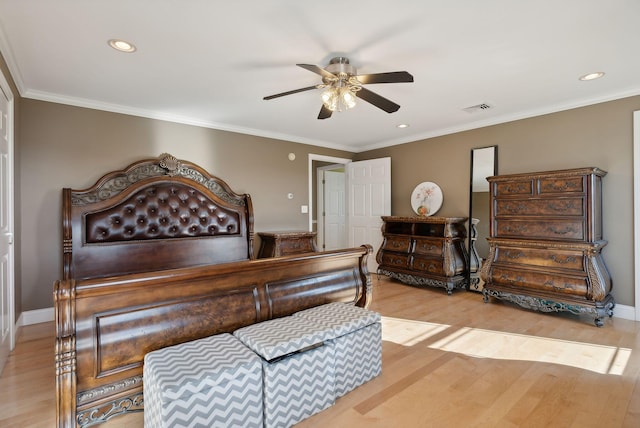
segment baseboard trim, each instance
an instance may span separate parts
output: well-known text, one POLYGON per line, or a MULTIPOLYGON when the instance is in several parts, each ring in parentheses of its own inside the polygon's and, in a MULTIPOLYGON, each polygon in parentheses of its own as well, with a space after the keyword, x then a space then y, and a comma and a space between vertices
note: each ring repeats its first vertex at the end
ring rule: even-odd
POLYGON ((631 306, 616 304, 613 310, 614 312, 614 318, 618 318, 625 319, 633 321, 636 321, 635 307, 631 306))
POLYGON ((28 311, 23 311, 20 316, 17 325, 18 327, 46 322, 54 321, 54 311, 53 307, 49 308, 46 308, 28 311))
MULTIPOLYGON (((53 308, 46 308, 22 312, 17 323, 17 327, 53 321, 54 319, 54 312, 53 308)), ((619 318, 634 321, 636 321, 635 312, 635 308, 631 306, 616 304, 614 308, 614 318, 619 318)))

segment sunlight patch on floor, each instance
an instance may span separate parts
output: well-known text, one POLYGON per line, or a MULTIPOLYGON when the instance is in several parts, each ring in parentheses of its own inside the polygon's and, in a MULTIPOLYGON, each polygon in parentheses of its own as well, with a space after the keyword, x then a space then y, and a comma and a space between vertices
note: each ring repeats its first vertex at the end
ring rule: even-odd
POLYGON ((440 333, 451 326, 442 324, 423 322, 411 320, 386 317, 382 317, 382 340, 405 346, 412 346, 429 338, 440 333))
POLYGON ((460 353, 475 357, 501 359, 534 361, 566 365, 584 369, 599 373, 621 375, 625 368, 631 355, 631 349, 571 341, 470 328, 461 328, 456 332, 430 345, 431 348, 460 353))
MULTIPOLYGON (((595 344, 495 331, 464 327, 430 344, 430 348, 467 355, 471 357, 544 362, 575 367, 603 374, 622 375, 631 356, 631 349, 595 344)), ((448 325, 411 320, 383 317, 383 340, 406 346, 413 346, 452 327, 448 325)))

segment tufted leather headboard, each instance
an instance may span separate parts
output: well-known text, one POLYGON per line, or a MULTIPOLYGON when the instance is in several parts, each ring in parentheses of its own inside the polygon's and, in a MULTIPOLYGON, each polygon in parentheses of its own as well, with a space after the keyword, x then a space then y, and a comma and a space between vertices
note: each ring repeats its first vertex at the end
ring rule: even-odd
POLYGON ((86 243, 119 242, 132 240, 165 239, 184 237, 196 237, 220 235, 236 235, 240 233, 240 216, 238 212, 215 203, 200 191, 171 183, 160 183, 141 189, 114 207, 98 212, 86 214, 86 243))
POLYGON ((156 159, 146 159, 130 165, 125 170, 110 172, 99 179, 94 186, 83 190, 63 189, 63 279, 84 279, 210 264, 216 264, 253 258, 253 214, 250 196, 237 194, 222 180, 210 174, 195 164, 164 154, 156 159))

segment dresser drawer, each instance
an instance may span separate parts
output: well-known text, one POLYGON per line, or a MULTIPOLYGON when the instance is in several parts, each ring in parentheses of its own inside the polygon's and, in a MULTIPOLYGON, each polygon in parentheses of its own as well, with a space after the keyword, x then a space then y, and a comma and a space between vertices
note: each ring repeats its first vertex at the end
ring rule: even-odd
POLYGON ((443 247, 444 241, 441 239, 437 239, 415 238, 414 254, 433 256, 439 257, 443 255, 443 247))
POLYGON ((491 280, 494 285, 508 286, 523 290, 532 290, 560 294, 578 296, 586 299, 587 293, 587 280, 586 276, 571 275, 560 275, 556 273, 548 273, 537 271, 531 271, 520 268, 510 268, 494 265, 492 268, 491 280))
POLYGON ((534 181, 531 179, 526 179, 524 180, 517 180, 506 182, 498 182, 494 183, 494 195, 498 197, 501 196, 529 195, 533 195, 534 191, 534 181))
POLYGON ((314 252, 315 250, 313 241, 310 239, 292 239, 282 240, 279 244, 280 254, 284 256, 285 255, 297 254, 310 252, 314 252))
POLYGON ((584 205, 584 199, 581 197, 574 197, 570 198, 529 199, 496 199, 495 204, 495 217, 506 216, 537 216, 541 215, 548 216, 582 216, 585 214, 584 205))
POLYGON ((398 254, 396 253, 383 251, 381 258, 381 265, 385 265, 391 267, 401 267, 405 268, 409 266, 409 255, 398 254))
POLYGON ((411 268, 417 271, 430 273, 436 275, 445 275, 445 273, 442 259, 436 259, 425 257, 413 256, 411 263, 411 268))
POLYGON ((541 195, 548 194, 554 194, 558 193, 562 194, 573 193, 585 193, 585 180, 583 176, 579 176, 577 177, 568 177, 564 178, 560 177, 556 178, 541 178, 539 182, 539 192, 541 195))
POLYGON ((405 253, 409 253, 411 249, 411 238, 407 236, 399 236, 389 235, 384 237, 384 241, 382 245, 383 250, 393 251, 405 253))
POLYGON ((585 237, 584 223, 581 219, 551 220, 547 219, 525 220, 499 219, 495 219, 495 237, 514 237, 528 239, 541 239, 564 240, 583 241, 585 237))
POLYGON ((567 269, 582 272, 584 268, 584 256, 582 251, 551 249, 524 248, 514 247, 505 247, 497 246, 494 264, 507 263, 543 267, 567 269))

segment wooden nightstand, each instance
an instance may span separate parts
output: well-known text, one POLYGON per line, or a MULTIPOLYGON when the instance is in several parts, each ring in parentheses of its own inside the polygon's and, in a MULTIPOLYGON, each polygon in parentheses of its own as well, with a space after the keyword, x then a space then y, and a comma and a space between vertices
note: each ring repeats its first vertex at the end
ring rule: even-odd
POLYGON ((258 258, 262 258, 275 257, 294 254, 299 254, 313 252, 317 252, 316 241, 316 232, 286 231, 282 232, 259 232, 257 233, 261 240, 260 248, 258 258))

